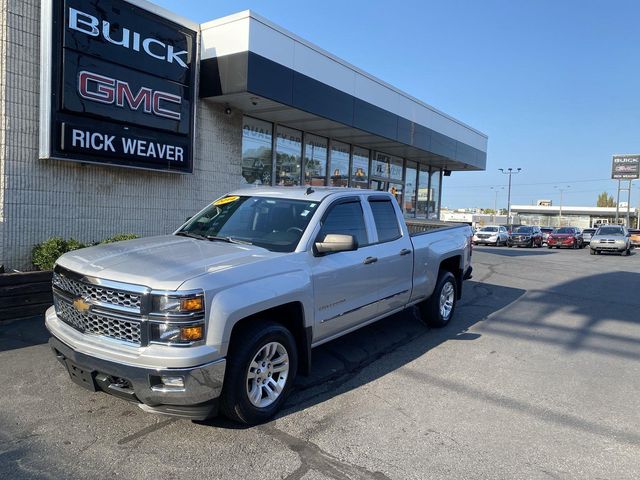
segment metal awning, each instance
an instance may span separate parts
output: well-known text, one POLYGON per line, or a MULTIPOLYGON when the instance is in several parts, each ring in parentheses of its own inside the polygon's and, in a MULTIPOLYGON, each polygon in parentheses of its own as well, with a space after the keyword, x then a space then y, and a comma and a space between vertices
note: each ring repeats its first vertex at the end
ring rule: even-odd
POLYGON ((238 109, 251 116, 372 149, 450 170, 484 170, 486 166, 487 136, 478 131, 348 64, 251 12, 247 11, 201 25, 201 55, 200 97, 238 109))

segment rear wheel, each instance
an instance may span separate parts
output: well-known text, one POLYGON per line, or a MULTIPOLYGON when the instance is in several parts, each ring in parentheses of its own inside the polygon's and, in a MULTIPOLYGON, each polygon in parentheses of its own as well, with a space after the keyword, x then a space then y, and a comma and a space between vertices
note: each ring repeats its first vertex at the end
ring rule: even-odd
POLYGON ((236 422, 253 425, 265 422, 275 415, 284 402, 292 387, 297 369, 297 353, 295 341, 290 331, 279 323, 256 320, 254 324, 249 326, 236 337, 230 349, 221 400, 221 408, 225 415, 236 422))
POLYGON ((454 313, 457 299, 457 283, 454 275, 448 271, 441 271, 433 293, 429 299, 420 304, 421 315, 424 322, 433 327, 443 327, 447 325, 451 319, 454 313))

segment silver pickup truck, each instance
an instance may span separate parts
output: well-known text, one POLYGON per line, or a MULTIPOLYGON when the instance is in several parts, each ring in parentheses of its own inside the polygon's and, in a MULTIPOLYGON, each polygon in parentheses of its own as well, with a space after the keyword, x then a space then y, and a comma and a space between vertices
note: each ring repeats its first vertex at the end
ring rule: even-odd
POLYGON ((54 306, 45 313, 52 351, 69 372, 71 380, 93 391, 101 390, 134 402, 146 411, 199 419, 218 414, 218 409, 234 420, 252 425, 267 420, 281 407, 298 374, 311 371, 312 348, 415 304, 419 306, 425 322, 438 327, 448 324, 462 291, 462 281, 471 275, 472 229, 463 225, 411 223, 411 232, 393 195, 384 192, 339 188, 252 188, 233 192, 205 207, 171 235, 152 237, 86 248, 60 256, 53 273, 54 306))

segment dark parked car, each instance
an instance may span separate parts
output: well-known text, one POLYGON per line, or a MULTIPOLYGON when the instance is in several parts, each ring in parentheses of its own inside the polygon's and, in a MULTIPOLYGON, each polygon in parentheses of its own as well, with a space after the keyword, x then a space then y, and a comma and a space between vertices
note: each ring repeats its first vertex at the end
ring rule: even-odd
POLYGON ((519 226, 514 229, 508 241, 508 246, 510 247, 514 246, 521 247, 542 247, 543 237, 540 227, 536 226, 519 226))
POLYGON ((549 227, 541 227, 541 231, 543 236, 543 244, 546 244, 548 235, 552 233, 553 232, 553 228, 549 227))
POLYGON ((556 229, 547 237, 547 245, 549 249, 554 247, 559 248, 563 247, 576 249, 585 247, 584 246, 583 238, 580 229, 573 227, 561 227, 556 229))
POLYGON ((595 234, 596 230, 595 228, 587 228, 582 231, 583 237, 583 242, 586 246, 590 243, 591 237, 595 234))

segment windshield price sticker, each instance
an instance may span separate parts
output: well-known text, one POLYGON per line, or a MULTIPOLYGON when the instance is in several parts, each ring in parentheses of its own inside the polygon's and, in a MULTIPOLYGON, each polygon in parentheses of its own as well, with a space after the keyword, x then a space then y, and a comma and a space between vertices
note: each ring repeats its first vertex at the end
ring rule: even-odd
POLYGON ((238 196, 228 196, 218 200, 213 203, 214 206, 218 206, 223 205, 237 201, 240 197, 238 196))

